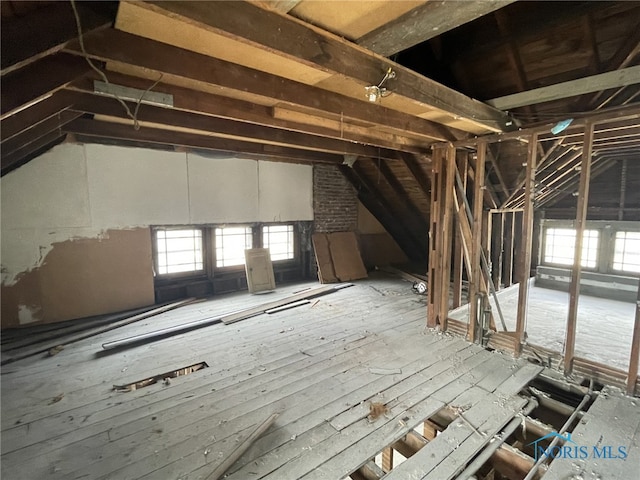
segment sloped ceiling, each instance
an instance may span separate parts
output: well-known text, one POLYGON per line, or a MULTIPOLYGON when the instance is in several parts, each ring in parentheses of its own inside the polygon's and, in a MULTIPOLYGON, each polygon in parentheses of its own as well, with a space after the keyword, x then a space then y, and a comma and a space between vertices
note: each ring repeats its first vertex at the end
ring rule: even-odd
MULTIPOLYGON (((336 2, 282 0, 245 2, 78 2, 77 11, 84 37, 79 42, 76 19, 70 2, 2 2, 2 97, 1 114, 3 175, 70 135, 85 140, 174 148, 211 149, 285 161, 341 164, 346 156, 358 158, 354 168, 342 167, 362 198, 413 259, 424 258, 428 228, 430 145, 555 121, 611 107, 636 108, 640 80, 638 70, 640 7, 639 2, 452 2, 448 1, 336 2), (97 94, 95 81, 139 89, 124 106, 112 97, 97 94), (372 104, 365 97, 365 86, 378 84, 390 68, 396 75, 385 82, 390 94, 372 104), (172 106, 135 102, 146 91, 171 96, 172 106), (596 91, 577 94, 585 84, 569 83, 589 78, 596 91), (550 86, 551 92, 526 92, 550 86), (524 102, 514 108, 493 107, 524 102)), ((522 171, 520 147, 506 144, 491 151, 487 206, 517 205, 522 171)), ((635 119, 599 134, 600 161, 605 165, 638 153, 639 128, 635 119)), ((552 137, 543 141, 541 153, 554 173, 579 146, 568 136, 558 146, 552 137)), ((575 177, 575 171, 556 181, 562 183, 575 177)))

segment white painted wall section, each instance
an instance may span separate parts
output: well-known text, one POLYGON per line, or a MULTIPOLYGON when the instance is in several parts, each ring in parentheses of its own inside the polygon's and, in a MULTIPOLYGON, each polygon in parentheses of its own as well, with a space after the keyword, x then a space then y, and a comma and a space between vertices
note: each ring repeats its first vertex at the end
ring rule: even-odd
POLYGON ((187 153, 189 186, 190 224, 205 223, 252 222, 258 218, 258 161, 234 158, 209 158, 187 153))
POLYGON ((180 224, 189 222, 189 214, 186 157, 184 153, 91 144, 84 145, 86 153, 88 186, 91 203, 91 214, 94 228, 112 228, 159 224, 180 224))
POLYGON ((298 220, 313 220, 313 174, 312 167, 308 165, 270 162, 260 162, 259 163, 259 221, 266 222, 282 222, 298 220))

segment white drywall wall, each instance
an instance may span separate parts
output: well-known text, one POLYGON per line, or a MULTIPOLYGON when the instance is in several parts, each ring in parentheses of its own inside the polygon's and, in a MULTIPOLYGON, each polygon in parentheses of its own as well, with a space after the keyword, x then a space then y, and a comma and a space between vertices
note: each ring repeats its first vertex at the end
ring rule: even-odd
POLYGON ((313 176, 312 167, 306 165, 270 162, 259 162, 258 168, 259 176, 259 220, 265 222, 281 222, 297 220, 313 220, 313 197, 312 193, 313 176))
POLYGON ((186 153, 90 144, 85 147, 87 166, 87 174, 91 207, 92 223, 94 227, 107 228, 126 227, 143 225, 188 223, 188 199, 186 153))
POLYGON ((193 154, 187 154, 188 163, 189 187, 190 223, 254 222, 258 217, 258 161, 234 158, 208 158, 193 154))
POLYGON ((96 238, 108 229, 124 229, 154 225, 205 224, 242 222, 312 220, 313 183, 311 166, 233 158, 212 158, 186 153, 90 144, 62 144, 3 177, 0 181, 1 199, 1 241, 2 284, 14 284, 18 275, 41 264, 54 243, 76 238, 96 238))

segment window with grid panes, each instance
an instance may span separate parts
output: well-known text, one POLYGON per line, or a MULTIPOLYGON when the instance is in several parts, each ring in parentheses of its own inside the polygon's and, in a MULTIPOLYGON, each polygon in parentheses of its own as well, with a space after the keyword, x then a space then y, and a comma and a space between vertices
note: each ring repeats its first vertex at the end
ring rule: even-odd
POLYGON ((203 271, 203 234, 202 229, 158 229, 155 231, 156 237, 156 253, 157 275, 191 272, 203 271))
POLYGON ((263 226, 262 233, 263 244, 264 248, 268 248, 270 252, 271 261, 285 260, 294 258, 294 229, 293 225, 269 225, 267 226, 263 226))
POLYGON ((252 227, 236 226, 231 227, 221 227, 215 228, 215 262, 217 268, 245 265, 245 250, 253 248, 252 227))

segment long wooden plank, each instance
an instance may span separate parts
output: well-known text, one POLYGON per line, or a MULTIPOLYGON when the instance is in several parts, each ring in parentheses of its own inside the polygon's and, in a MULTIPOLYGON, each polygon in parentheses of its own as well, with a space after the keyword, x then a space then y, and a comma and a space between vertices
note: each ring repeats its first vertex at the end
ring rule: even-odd
POLYGON ((57 340, 48 344, 38 346, 28 350, 22 351, 14 356, 10 356, 2 361, 2 365, 45 352, 55 347, 62 346, 77 342, 121 327, 179 307, 193 302, 196 298, 189 298, 163 306, 147 312, 143 313, 103 326, 94 328, 81 333, 57 340))
POLYGON ((640 362, 640 287, 639 285, 636 303, 634 326, 632 336, 632 345, 630 353, 629 365, 627 379, 627 386, 626 390, 628 395, 634 395, 637 381, 639 364, 640 362))

